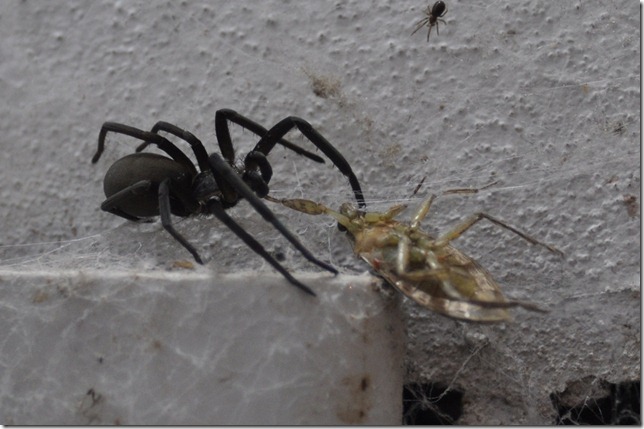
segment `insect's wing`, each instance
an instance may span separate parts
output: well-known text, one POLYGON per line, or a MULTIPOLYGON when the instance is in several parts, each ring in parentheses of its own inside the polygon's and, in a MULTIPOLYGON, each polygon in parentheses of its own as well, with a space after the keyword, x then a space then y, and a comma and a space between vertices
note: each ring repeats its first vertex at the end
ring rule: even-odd
POLYGON ((435 296, 429 293, 418 283, 399 280, 393 282, 388 279, 391 284, 408 297, 417 303, 426 308, 449 317, 467 321, 492 323, 505 321, 511 318, 510 314, 506 308, 502 307, 489 307, 470 302, 435 296))
POLYGON ((410 272, 401 274, 396 271, 393 255, 375 251, 361 253, 362 257, 386 280, 405 295, 424 307, 449 317, 462 320, 477 322, 502 322, 511 318, 507 308, 518 305, 530 306, 519 302, 506 300, 498 285, 487 271, 474 261, 456 249, 448 245, 436 251, 434 255, 441 265, 441 269, 431 269, 427 263, 412 266, 410 272))

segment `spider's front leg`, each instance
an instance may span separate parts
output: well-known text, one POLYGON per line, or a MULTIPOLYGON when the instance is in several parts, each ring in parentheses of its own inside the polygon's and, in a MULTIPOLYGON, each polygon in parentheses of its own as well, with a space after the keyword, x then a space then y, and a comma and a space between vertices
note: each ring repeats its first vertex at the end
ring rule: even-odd
MULTIPOLYGON (((215 127, 217 138, 221 153, 229 164, 233 165, 235 161, 235 155, 228 125, 228 121, 232 122, 250 131, 260 137, 264 136, 268 130, 259 124, 231 109, 219 109, 215 115, 215 127)), ((291 150, 316 162, 325 163, 322 158, 284 139, 279 138, 276 143, 281 145, 291 150)))
MULTIPOLYGON (((174 227, 171 220, 171 210, 170 197, 172 185, 171 179, 165 179, 160 183, 158 192, 159 200, 159 212, 163 228, 178 242, 191 253, 194 258, 198 263, 203 265, 203 260, 197 251, 174 227)), ((172 194, 180 199, 183 199, 180 192, 176 192, 172 194)))
MULTIPOLYGON (((339 272, 332 266, 314 257, 286 227, 279 221, 273 213, 224 159, 216 153, 208 157, 212 173, 219 187, 230 187, 241 197, 247 200, 261 216, 283 235, 306 259, 322 268, 335 274, 339 272)), ((273 258, 266 251, 263 246, 259 243, 230 217, 224 211, 220 201, 212 199, 207 202, 207 209, 216 216, 253 250, 279 271, 289 282, 309 293, 313 292, 289 275, 283 267, 273 258)))
MULTIPOLYGON (((278 142, 292 129, 296 128, 330 159, 337 168, 348 178, 356 199, 360 208, 366 207, 366 205, 360 184, 350 165, 341 153, 305 120, 295 116, 291 116, 284 119, 279 122, 264 134, 251 153, 258 152, 268 155, 278 142)), ((255 162, 247 157, 245 160, 245 168, 252 171, 255 162)))

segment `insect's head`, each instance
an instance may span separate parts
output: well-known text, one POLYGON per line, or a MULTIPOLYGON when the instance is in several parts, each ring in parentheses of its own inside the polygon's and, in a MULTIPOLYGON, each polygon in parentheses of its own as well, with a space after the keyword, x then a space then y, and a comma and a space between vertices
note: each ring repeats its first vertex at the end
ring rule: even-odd
POLYGON ((348 220, 353 220, 365 214, 364 213, 364 212, 357 209, 356 207, 349 203, 343 203, 340 207, 339 211, 341 215, 342 215, 348 218, 348 220))
POLYGON ((338 229, 343 232, 347 232, 352 238, 357 233, 364 229, 365 225, 364 218, 368 213, 362 210, 357 209, 356 207, 349 203, 343 203, 340 207, 338 212, 330 213, 338 222, 338 229))
POLYGON ((342 230, 346 230, 352 234, 378 224, 386 223, 392 220, 397 215, 405 209, 406 205, 395 205, 385 212, 368 212, 357 209, 349 203, 345 203, 340 206, 339 211, 335 217, 338 222, 338 227, 342 230))

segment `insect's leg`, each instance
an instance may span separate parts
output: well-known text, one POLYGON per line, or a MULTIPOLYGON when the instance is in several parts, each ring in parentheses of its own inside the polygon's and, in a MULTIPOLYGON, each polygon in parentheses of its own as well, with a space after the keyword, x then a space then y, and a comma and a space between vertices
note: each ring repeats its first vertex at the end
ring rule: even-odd
POLYGON ((280 273, 292 284, 307 293, 314 296, 316 295, 311 289, 296 279, 276 260, 266 251, 264 247, 247 232, 228 215, 219 201, 212 199, 207 202, 208 211, 213 214, 233 232, 250 248, 264 259, 280 273))
POLYGON ((475 194, 481 191, 489 188, 497 184, 499 181, 495 181, 488 184, 478 188, 459 188, 451 189, 441 192, 440 196, 455 194, 468 195, 475 194))
POLYGON ((350 219, 342 214, 327 207, 322 204, 310 200, 302 199, 278 199, 267 195, 264 198, 269 201, 281 204, 288 208, 310 215, 316 215, 325 214, 331 216, 340 224, 349 229, 351 223, 350 219))
POLYGON ((430 195, 430 197, 422 203, 420 207, 414 216, 411 223, 411 229, 417 229, 422 221, 427 215, 433 201, 436 197, 436 195, 430 195))
POLYGON ((407 273, 409 264, 410 246, 410 238, 406 235, 403 234, 398 237, 397 256, 396 266, 398 275, 402 274, 407 273))
POLYGON ((209 158, 210 167, 217 183, 226 183, 234 189, 239 195, 247 200, 261 216, 283 235, 306 259, 322 268, 335 274, 339 273, 334 267, 329 264, 319 260, 313 256, 287 228, 279 221, 275 215, 255 194, 249 186, 245 183, 225 160, 215 152, 209 158))
POLYGON ((102 210, 132 221, 141 221, 142 219, 128 214, 119 209, 121 201, 130 200, 139 195, 144 195, 150 188, 153 184, 148 180, 143 180, 125 188, 107 198, 101 205, 102 210))
POLYGON ((527 234, 522 232, 500 220, 493 217, 483 212, 479 212, 471 216, 461 223, 440 237, 435 242, 436 246, 440 247, 446 245, 453 240, 461 236, 466 230, 470 228, 480 220, 485 219, 520 236, 521 237, 532 244, 536 245, 540 245, 552 252, 558 254, 562 257, 564 256, 563 252, 554 247, 539 241, 527 234))
POLYGON ((163 180, 159 186, 158 194, 159 198, 159 211, 162 225, 165 230, 172 235, 173 238, 192 254, 194 258, 199 264, 204 264, 196 249, 181 235, 173 228, 171 217, 170 192, 170 179, 163 180))
MULTIPOLYGON (((215 115, 215 127, 217 138, 223 157, 227 160, 230 165, 233 165, 235 158, 234 150, 227 121, 232 122, 252 132, 261 138, 265 135, 268 130, 261 125, 242 115, 231 109, 219 109, 215 115)), ((277 143, 291 150, 316 162, 324 163, 324 159, 284 139, 279 139, 277 143)))
POLYGON ((266 196, 265 199, 272 202, 284 205, 284 206, 297 211, 307 214, 313 215, 328 214, 334 211, 332 210, 322 204, 309 200, 303 199, 281 199, 275 198, 271 196, 266 196))
POLYGON ((441 281, 441 289, 444 294, 451 298, 458 299, 463 299, 463 295, 453 286, 449 280, 449 269, 440 264, 433 252, 429 251, 424 255, 425 260, 423 265, 428 268, 413 270, 409 270, 409 266, 411 257, 411 246, 409 237, 405 234, 396 234, 398 241, 396 270, 399 277, 403 280, 410 282, 418 283, 429 280, 437 281, 441 281))
MULTIPOLYGON (((434 195, 430 195, 430 196, 420 207, 412 220, 411 227, 414 229, 418 228, 423 219, 426 217, 429 211, 430 207, 434 200, 440 196, 443 196, 453 194, 468 195, 477 193, 482 190, 487 189, 499 182, 496 181, 479 188, 459 188, 447 190, 443 192, 438 196, 434 195)), ((421 182, 418 186, 422 185, 422 180, 421 182)))

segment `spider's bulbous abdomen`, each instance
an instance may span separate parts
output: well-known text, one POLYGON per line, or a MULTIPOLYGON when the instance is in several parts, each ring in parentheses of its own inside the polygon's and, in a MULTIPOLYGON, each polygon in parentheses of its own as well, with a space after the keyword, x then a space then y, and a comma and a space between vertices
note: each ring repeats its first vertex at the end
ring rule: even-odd
MULTIPOLYGON (((116 161, 108 170, 104 179, 104 192, 108 198, 132 185, 145 181, 149 182, 149 187, 139 193, 119 202, 119 209, 129 215, 140 218, 159 216, 159 202, 158 189, 161 182, 166 179, 171 179, 173 191, 189 194, 193 178, 191 171, 183 165, 167 157, 151 153, 135 153, 124 157, 116 161)), ((171 196, 170 200, 172 213, 179 216, 188 216, 191 211, 180 202, 171 196)))

